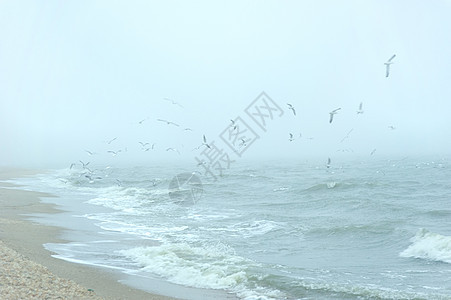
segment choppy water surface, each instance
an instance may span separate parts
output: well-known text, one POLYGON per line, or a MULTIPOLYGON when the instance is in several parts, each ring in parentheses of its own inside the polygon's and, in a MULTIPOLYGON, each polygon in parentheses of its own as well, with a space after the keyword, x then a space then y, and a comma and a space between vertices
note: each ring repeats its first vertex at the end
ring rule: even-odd
MULTIPOLYGON (((61 197, 50 200, 64 206, 80 223, 91 222, 99 229, 88 237, 79 232, 72 243, 45 245, 60 257, 72 261, 113 267, 132 276, 138 274, 189 287, 224 290, 243 299, 451 299, 451 167, 446 159, 422 160, 409 158, 401 160, 387 160, 342 163, 328 168, 318 163, 256 163, 238 164, 215 183, 200 175, 203 185, 203 196, 194 203, 176 203, 168 195, 168 185, 174 175, 190 169, 162 166, 130 168, 95 168, 89 179, 81 167, 57 171, 34 178, 23 180, 31 189, 51 192, 61 197)), ((59 220, 68 227, 78 227, 65 220, 59 220)))

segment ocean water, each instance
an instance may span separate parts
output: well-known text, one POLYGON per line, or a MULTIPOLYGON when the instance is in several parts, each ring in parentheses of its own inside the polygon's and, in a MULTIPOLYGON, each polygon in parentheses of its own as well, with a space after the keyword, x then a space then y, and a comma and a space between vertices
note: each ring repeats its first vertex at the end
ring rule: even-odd
MULTIPOLYGON (((37 220, 66 228, 64 236, 69 242, 61 244, 45 244, 46 248, 56 253, 56 257, 70 261, 112 268, 125 275, 128 283, 149 279, 175 287, 215 291, 214 298, 241 299, 451 299, 451 165, 448 159, 405 158, 394 160, 385 159, 335 162, 329 169, 321 162, 291 162, 237 163, 215 182, 196 172, 203 184, 200 190, 198 185, 195 198, 182 201, 170 196, 168 187, 176 174, 194 171, 188 166, 158 166, 121 168, 92 166, 93 174, 89 174, 80 166, 70 169, 54 170, 42 175, 19 180, 28 189, 49 192, 60 197, 44 200, 60 205, 65 212, 51 216, 32 216, 37 220)), ((200 293, 171 294, 190 299, 201 299, 200 293)))

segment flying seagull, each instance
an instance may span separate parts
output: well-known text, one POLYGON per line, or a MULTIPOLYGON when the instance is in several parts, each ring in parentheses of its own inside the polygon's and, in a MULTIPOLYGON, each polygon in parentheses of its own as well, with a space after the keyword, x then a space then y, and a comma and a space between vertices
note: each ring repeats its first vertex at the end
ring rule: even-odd
POLYGON ((149 143, 148 142, 144 143, 145 142, 139 142, 139 145, 140 143, 143 148, 147 145, 149 145, 149 143))
POLYGON ((384 63, 386 67, 386 77, 389 77, 390 67, 391 64, 393 64, 392 60, 396 57, 396 54, 394 54, 388 61, 384 63))
POLYGON ((85 153, 86 151, 89 155, 93 155, 97 153, 93 152, 92 152, 88 150, 85 150, 85 153))
POLYGON ((296 112, 294 107, 291 105, 293 104, 287 103, 288 108, 291 110, 292 110, 293 114, 296 116, 296 112))
POLYGON ((390 129, 393 130, 397 129, 396 128, 396 127, 392 125, 391 125, 387 127, 390 129))
POLYGON ((232 128, 233 126, 233 130, 236 130, 237 128, 236 122, 234 120, 230 120, 231 122, 230 128, 231 127, 232 128))
POLYGON ((145 118, 145 119, 140 120, 138 123, 141 124, 149 118, 145 118))
POLYGON ((197 166, 206 165, 206 161, 202 160, 203 161, 199 161, 197 165, 197 166))
POLYGON ((376 148, 372 150, 370 154, 371 155, 372 155, 376 152, 376 148))
POLYGON ((248 142, 243 138, 240 139, 241 143, 239 146, 240 148, 244 146, 245 147, 248 145, 246 143, 248 142))
POLYGON ((205 135, 203 135, 203 144, 201 145, 204 145, 210 149, 211 149, 210 145, 208 145, 207 140, 205 135))
POLYGON ((332 123, 333 120, 333 116, 338 113, 338 111, 342 108, 338 108, 334 110, 329 113, 330 115, 329 123, 332 123))
POLYGON ((331 163, 331 159, 329 157, 326 165, 327 168, 330 168, 331 163))
POLYGON ((180 125, 170 121, 162 119, 157 119, 157 121, 163 122, 168 124, 166 125, 175 125, 173 126, 179 127, 180 125))
POLYGON ((289 133, 289 140, 290 142, 294 140, 293 134, 291 133, 289 133))
POLYGON ((166 151, 172 151, 177 152, 180 156, 180 153, 178 149, 174 148, 167 148, 166 151))
POLYGON ((116 137, 111 140, 106 143, 109 144, 110 144, 118 138, 116 137))
POLYGON ((84 163, 84 162, 80 160, 81 165, 82 163, 83 169, 87 169, 86 168, 89 164, 91 162, 84 163))
POLYGON ((357 114, 363 114, 364 113, 363 108, 363 102, 360 102, 359 109, 357 112, 357 114))
POLYGON ((169 98, 163 98, 163 99, 172 103, 172 104, 180 106, 182 108, 184 108, 182 105, 175 101, 169 98))
POLYGON ((120 152, 123 150, 119 150, 115 151, 110 150, 106 152, 113 154, 113 156, 115 156, 120 152))
POLYGON ((108 145, 115 141, 116 139, 117 141, 117 137, 116 137, 113 139, 108 141, 107 143, 108 145))

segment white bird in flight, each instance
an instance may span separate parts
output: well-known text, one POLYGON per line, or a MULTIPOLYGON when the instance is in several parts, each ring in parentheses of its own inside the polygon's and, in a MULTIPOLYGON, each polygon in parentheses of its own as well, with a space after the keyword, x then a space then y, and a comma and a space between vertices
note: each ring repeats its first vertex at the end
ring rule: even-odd
MULTIPOLYGON (((245 148, 247 145, 247 141, 243 138, 240 139, 241 142, 239 146, 240 148, 244 146, 245 148)), ((250 141, 249 139, 248 141, 250 141)))
POLYGON ((118 138, 116 137, 107 142, 107 144, 110 144, 118 138))
POLYGON ((342 108, 338 108, 334 110, 329 113, 330 115, 329 123, 332 123, 333 120, 333 116, 338 113, 338 111, 342 108))
POLYGON ((114 150, 110 150, 106 152, 113 154, 111 155, 115 156, 123 150, 112 151, 114 150))
POLYGON ((327 168, 330 168, 331 164, 331 160, 329 157, 326 165, 327 168))
POLYGON ((180 153, 178 149, 174 148, 167 148, 166 151, 172 151, 177 152, 180 156, 180 153))
POLYGON ((291 110, 292 110, 293 114, 296 116, 296 112, 294 107, 291 105, 293 104, 287 103, 288 108, 291 110))
POLYGON ((172 99, 168 98, 163 98, 164 100, 169 101, 173 104, 176 105, 181 106, 179 107, 184 108, 182 105, 172 99))
POLYGON ((364 113, 363 108, 363 102, 360 102, 359 109, 357 112, 357 114, 363 114, 364 113))
POLYGON ((384 63, 386 67, 386 77, 389 77, 390 67, 391 64, 393 64, 392 60, 396 57, 396 54, 394 54, 388 61, 384 63))
POLYGON ((149 118, 145 118, 145 119, 140 120, 138 123, 141 124, 149 118))
POLYGON ((235 120, 231 120, 233 119, 229 120, 231 121, 231 123, 230 127, 234 129, 232 130, 236 130, 237 128, 237 126, 235 120))
POLYGON ((208 163, 206 161, 202 160, 198 162, 197 166, 205 165, 208 163))
POLYGON ((162 119, 157 119, 157 121, 163 122, 167 124, 168 125, 175 125, 173 126, 179 127, 180 125, 170 121, 162 119))
POLYGON ((201 145, 204 145, 210 149, 211 149, 210 145, 208 145, 207 140, 205 135, 203 135, 203 144, 201 145))
POLYGON ((84 162, 80 160, 81 165, 82 163, 83 169, 86 169, 87 167, 90 163, 91 162, 84 163, 84 162))

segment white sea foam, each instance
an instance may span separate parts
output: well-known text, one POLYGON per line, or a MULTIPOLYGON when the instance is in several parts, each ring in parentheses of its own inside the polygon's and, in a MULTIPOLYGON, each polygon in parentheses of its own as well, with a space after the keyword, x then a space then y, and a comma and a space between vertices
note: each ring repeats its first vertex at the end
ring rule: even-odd
POLYGON ((290 189, 289 187, 279 187, 281 188, 276 188, 272 190, 275 192, 282 191, 286 191, 290 189))
MULTIPOLYGON (((88 203, 96 205, 99 205, 117 210, 122 210, 135 208, 139 208, 148 204, 156 202, 160 198, 167 193, 167 190, 139 188, 129 188, 113 187, 103 188, 100 194, 100 196, 92 199, 87 202, 88 203)), ((139 211, 133 211, 134 213, 139 211)))
POLYGON ((253 268, 259 265, 253 261, 237 255, 233 249, 226 245, 221 243, 213 244, 206 244, 195 246, 183 242, 181 243, 164 243, 160 245, 149 247, 140 247, 119 251, 119 253, 136 262, 142 270, 158 275, 173 283, 199 288, 218 289, 224 289, 235 293, 242 299, 250 300, 257 299, 264 300, 279 299, 282 294, 278 291, 259 287, 254 287, 251 291, 247 287, 249 273, 248 269, 253 268))
POLYGON ((329 188, 330 189, 335 187, 337 183, 335 182, 327 182, 327 188, 329 188))
MULTIPOLYGON (((256 176, 224 176, 219 183, 204 184, 205 194, 201 201, 191 206, 176 205, 167 195, 167 185, 172 175, 165 167, 151 172, 145 169, 99 169, 91 165, 93 174, 78 167, 20 180, 29 188, 60 196, 46 200, 60 205, 74 216, 86 218, 101 229, 96 228, 84 239, 86 226, 74 235, 74 243, 67 247, 52 249, 57 257, 75 262, 121 268, 132 274, 138 269, 185 286, 222 289, 246 300, 319 298, 436 299, 450 299, 449 264, 451 260, 450 237, 422 230, 413 237, 411 245, 395 259, 390 247, 381 247, 380 238, 392 245, 404 238, 404 229, 409 226, 412 214, 418 216, 417 224, 445 221, 448 215, 442 209, 448 197, 450 169, 446 168, 432 176, 410 169, 395 169, 385 172, 383 177, 372 178, 377 165, 348 171, 342 175, 295 168, 272 170, 274 177, 262 176, 268 173, 264 168, 250 171, 256 176), (438 261, 440 263, 422 263, 402 256, 438 261), (334 201, 339 199, 354 199, 355 194, 362 200, 357 207, 353 201, 334 201), (431 193, 437 201, 424 202, 424 192, 431 193), (330 227, 331 222, 335 224, 337 212, 341 213, 339 225, 330 227), (345 256, 341 245, 349 242, 354 247, 347 247, 345 256), (157 181, 143 180, 157 175, 162 177, 157 181), (387 195, 399 195, 398 201, 393 201, 387 195), (374 252, 378 254, 374 259, 367 260, 374 252), (314 272, 319 268, 325 272, 314 272), (366 182, 378 182, 371 185, 366 182)), ((64 226, 73 226, 66 219, 56 215, 56 219, 64 226)), ((76 219, 74 224, 79 224, 81 219, 76 219)))
POLYGON ((247 222, 242 222, 233 226, 245 236, 245 237, 249 237, 263 235, 274 230, 275 230, 279 229, 283 227, 280 223, 272 221, 264 220, 255 220, 257 221, 247 222))
POLYGON ((417 233, 411 240, 412 244, 406 249, 400 253, 400 257, 409 257, 418 258, 449 263, 451 263, 451 236, 446 236, 434 233, 429 231, 425 229, 420 229, 417 233))
POLYGON ((170 244, 168 243, 157 246, 149 247, 139 247, 128 250, 122 250, 120 253, 134 260, 144 270, 162 276, 172 282, 189 286, 202 288, 223 289, 229 289, 239 284, 247 281, 246 272, 246 268, 254 263, 234 254, 230 248, 221 244, 194 247, 185 243, 170 244))
POLYGON ((362 285, 358 285, 346 283, 324 282, 310 283, 301 279, 300 281, 293 284, 304 288, 308 290, 319 291, 328 291, 336 293, 342 293, 348 296, 351 295, 357 296, 361 299, 432 299, 436 300, 447 299, 445 295, 437 294, 429 294, 414 292, 397 290, 393 288, 382 287, 375 284, 362 285))

